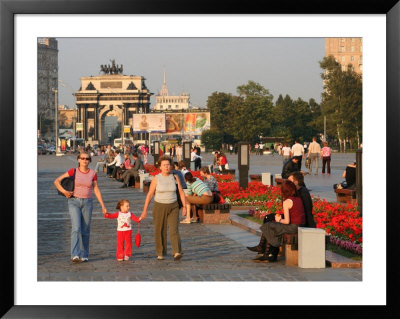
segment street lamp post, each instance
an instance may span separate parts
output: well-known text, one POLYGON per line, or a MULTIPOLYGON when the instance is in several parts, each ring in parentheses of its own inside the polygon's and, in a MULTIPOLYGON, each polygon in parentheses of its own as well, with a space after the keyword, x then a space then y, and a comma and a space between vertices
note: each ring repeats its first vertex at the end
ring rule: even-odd
POLYGON ((58 98, 57 100, 58 94, 58 90, 53 88, 52 89, 53 93, 54 91, 55 97, 55 130, 56 148, 56 154, 57 156, 61 156, 62 154, 60 150, 60 147, 58 141, 58 98))
POLYGON ((73 88, 68 84, 63 82, 62 80, 58 80, 59 83, 64 87, 68 86, 70 90, 71 89, 74 102, 73 109, 74 109, 73 122, 73 129, 74 135, 72 140, 73 144, 73 150, 75 153, 76 149, 76 139, 77 137, 76 124, 78 117, 78 111, 76 99, 73 88))

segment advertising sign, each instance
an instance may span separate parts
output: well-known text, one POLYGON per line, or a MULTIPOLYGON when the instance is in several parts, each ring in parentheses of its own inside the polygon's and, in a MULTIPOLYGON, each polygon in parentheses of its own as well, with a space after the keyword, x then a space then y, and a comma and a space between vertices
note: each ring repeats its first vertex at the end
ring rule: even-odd
POLYGON ((59 129, 59 138, 68 139, 72 138, 74 136, 74 132, 73 129, 59 129))
POLYGON ((202 133, 202 131, 210 129, 210 112, 205 112, 203 113, 174 113, 166 114, 166 134, 189 134, 198 135, 202 133))
POLYGON ((61 141, 61 151, 66 151, 66 141, 67 140, 63 139, 61 141))
POLYGON ((76 123, 76 131, 83 131, 83 123, 76 123))
POLYGON ((166 127, 165 114, 150 114, 146 113, 148 114, 133 114, 133 130, 135 133, 142 132, 142 133, 149 132, 158 132, 162 133, 166 132, 166 127))
POLYGON ((130 126, 128 125, 124 125, 124 133, 130 133, 130 126))

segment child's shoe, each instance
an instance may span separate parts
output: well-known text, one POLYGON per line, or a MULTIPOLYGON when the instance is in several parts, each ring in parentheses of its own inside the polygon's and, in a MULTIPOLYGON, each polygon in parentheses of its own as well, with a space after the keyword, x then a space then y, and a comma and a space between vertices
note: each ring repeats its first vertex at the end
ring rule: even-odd
POLYGON ((128 261, 129 260, 129 256, 125 256, 124 259, 126 261, 128 261))
POLYGON ((122 261, 124 260, 122 259, 117 259, 117 261, 121 262, 122 261))

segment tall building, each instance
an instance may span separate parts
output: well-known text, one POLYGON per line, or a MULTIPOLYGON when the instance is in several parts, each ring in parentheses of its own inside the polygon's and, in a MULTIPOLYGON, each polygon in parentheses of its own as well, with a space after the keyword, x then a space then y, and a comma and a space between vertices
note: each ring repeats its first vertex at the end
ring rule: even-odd
POLYGON ((47 138, 54 137, 55 119, 55 95, 58 94, 58 41, 54 38, 38 38, 37 43, 37 62, 38 92, 37 96, 38 118, 39 127, 47 138), (46 126, 42 125, 44 120, 52 120, 53 125, 46 126))
POLYGON ((349 64, 351 64, 355 72, 362 75, 362 38, 325 38, 325 56, 332 55, 338 63, 342 66, 342 70, 345 71, 347 70, 349 64))
POLYGON ((189 99, 190 97, 188 93, 183 93, 178 96, 173 96, 169 95, 169 94, 166 82, 166 74, 164 69, 164 77, 162 89, 158 95, 156 95, 156 103, 153 110, 169 111, 174 110, 185 110, 189 109, 189 99))

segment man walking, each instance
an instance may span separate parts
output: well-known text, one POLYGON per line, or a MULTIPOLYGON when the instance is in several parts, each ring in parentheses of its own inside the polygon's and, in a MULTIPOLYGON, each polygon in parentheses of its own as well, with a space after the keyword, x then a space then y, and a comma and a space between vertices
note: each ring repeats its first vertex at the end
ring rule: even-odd
POLYGON ((309 170, 309 174, 312 174, 312 169, 314 161, 315 163, 315 168, 316 166, 315 175, 318 175, 318 166, 319 158, 321 150, 320 144, 316 142, 316 137, 313 137, 312 142, 309 146, 308 149, 307 159, 309 156, 311 160, 309 170))
POLYGON ((297 139, 296 138, 295 143, 292 147, 292 156, 298 158, 298 168, 299 172, 301 170, 301 166, 302 160, 304 157, 304 150, 303 146, 299 143, 297 139))

